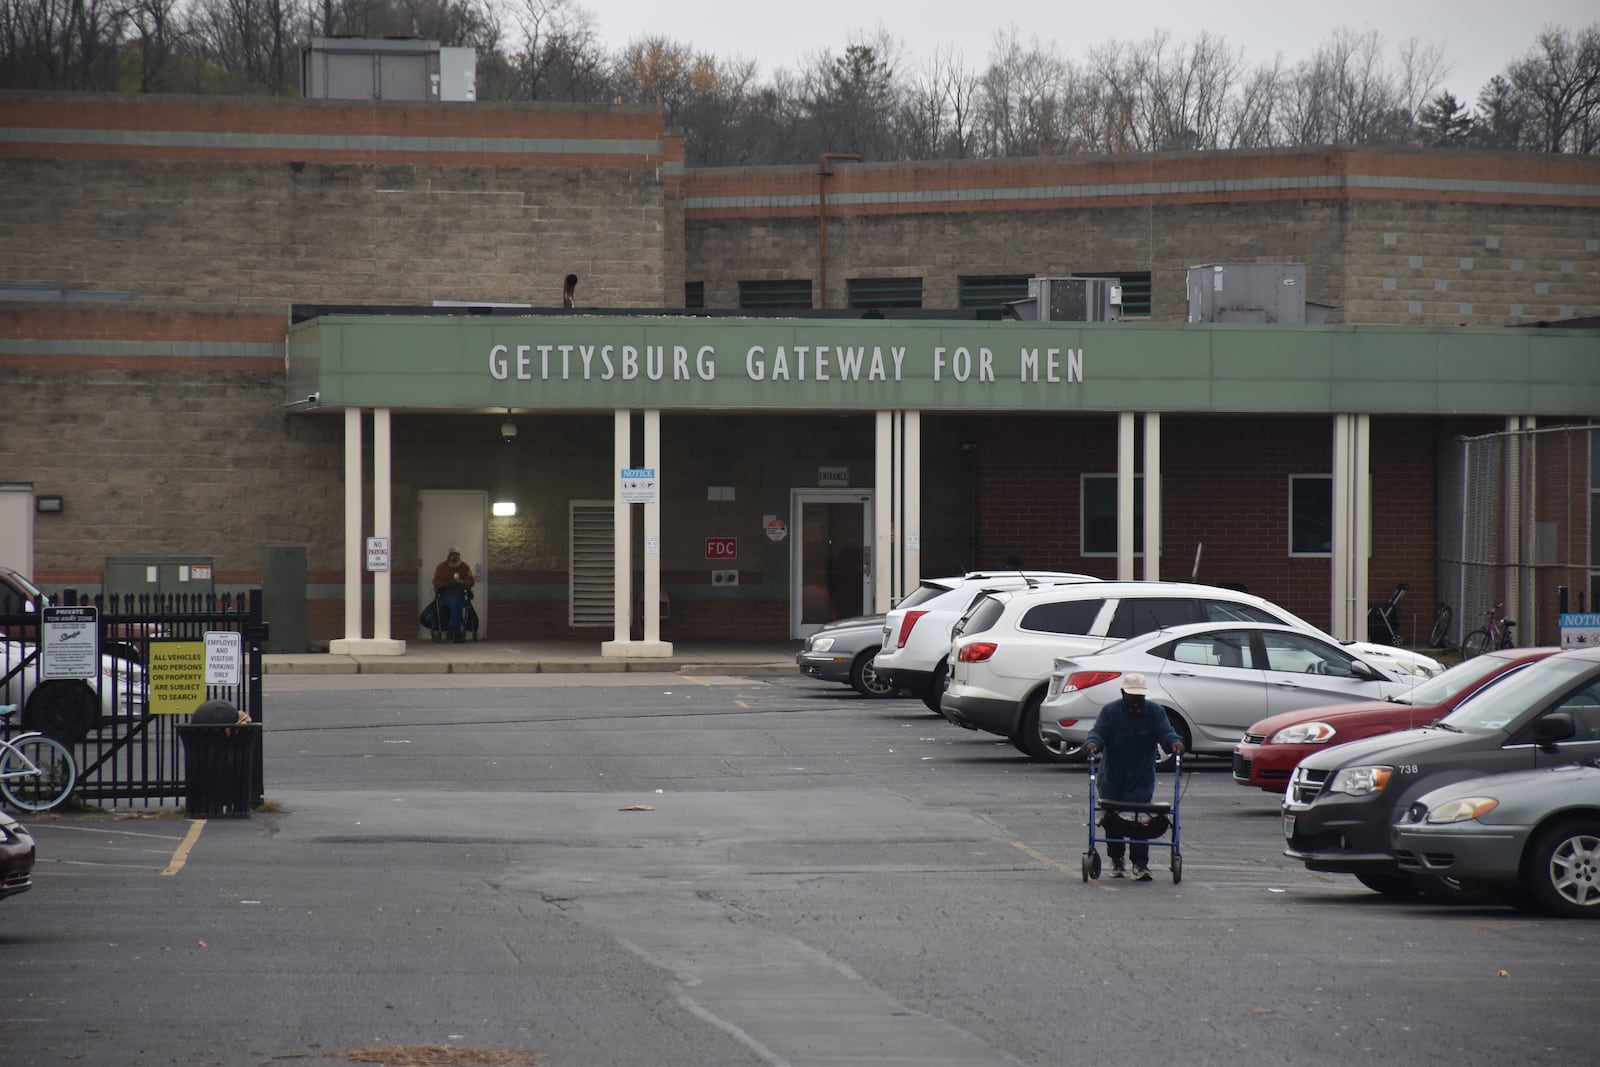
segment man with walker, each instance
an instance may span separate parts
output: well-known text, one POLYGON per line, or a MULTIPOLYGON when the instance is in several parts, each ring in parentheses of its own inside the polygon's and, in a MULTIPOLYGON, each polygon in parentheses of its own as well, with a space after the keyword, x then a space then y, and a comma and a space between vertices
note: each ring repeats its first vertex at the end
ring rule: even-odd
MULTIPOLYGON (((1121 699, 1103 706, 1085 742, 1085 750, 1091 760, 1104 751, 1104 759, 1098 778, 1100 800, 1147 805, 1152 800, 1156 779, 1157 745, 1165 745, 1175 756, 1184 753, 1184 745, 1171 724, 1164 706, 1145 700, 1149 689, 1144 674, 1130 673, 1123 676, 1121 699)), ((1134 840, 1130 848, 1134 881, 1150 881, 1148 843, 1134 840)), ((1114 878, 1127 877, 1123 843, 1109 833, 1106 846, 1114 878)))

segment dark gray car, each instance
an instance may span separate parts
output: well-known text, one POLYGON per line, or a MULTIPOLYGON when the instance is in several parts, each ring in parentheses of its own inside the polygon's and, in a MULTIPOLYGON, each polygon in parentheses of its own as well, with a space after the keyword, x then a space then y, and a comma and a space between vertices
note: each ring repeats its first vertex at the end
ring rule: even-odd
POLYGON ((1306 757, 1294 770, 1282 809, 1287 856, 1302 860, 1309 870, 1352 874, 1370 889, 1390 895, 1412 895, 1419 889, 1447 891, 1450 883, 1424 877, 1420 882, 1401 868, 1391 851, 1390 827, 1423 792, 1472 777, 1570 764, 1600 756, 1600 648, 1560 652, 1475 695, 1431 727, 1357 741, 1306 757))
POLYGON ((807 637, 796 659, 800 671, 807 676, 848 685, 863 697, 878 698, 894 695, 895 688, 875 670, 873 660, 881 647, 884 619, 882 614, 849 618, 827 624, 807 637))

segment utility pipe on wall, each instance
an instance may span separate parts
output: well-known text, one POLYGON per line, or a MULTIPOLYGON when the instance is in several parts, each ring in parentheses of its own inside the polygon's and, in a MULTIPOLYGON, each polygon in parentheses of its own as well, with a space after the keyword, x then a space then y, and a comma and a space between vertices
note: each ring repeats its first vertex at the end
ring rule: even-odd
POLYGON ((820 309, 827 309, 826 236, 827 212, 826 179, 832 175, 828 168, 829 161, 838 160, 861 162, 862 158, 859 154, 843 153, 822 153, 819 160, 818 249, 819 302, 816 306, 820 309))

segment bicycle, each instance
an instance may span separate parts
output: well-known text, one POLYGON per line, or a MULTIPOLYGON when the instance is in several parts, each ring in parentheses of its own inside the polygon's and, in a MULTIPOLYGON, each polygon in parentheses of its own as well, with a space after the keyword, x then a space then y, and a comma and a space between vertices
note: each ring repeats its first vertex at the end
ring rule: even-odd
POLYGON ((1497 603, 1487 614, 1487 621, 1483 627, 1467 635, 1462 642, 1461 652, 1464 659, 1489 651, 1514 647, 1514 640, 1511 632, 1516 623, 1509 619, 1499 616, 1504 604, 1497 603))
MULTIPOLYGON (((71 794, 77 782, 77 766, 69 750, 59 742, 37 731, 29 731, 12 738, 0 738, 0 796, 17 809, 30 812, 47 811, 64 803, 71 794)), ((16 712, 19 705, 0 705, 0 721, 16 712)))
POLYGON ((1441 601, 1438 605, 1436 614, 1429 635, 1429 643, 1431 648, 1444 649, 1451 647, 1449 639, 1450 627, 1453 620, 1453 612, 1448 604, 1441 601))

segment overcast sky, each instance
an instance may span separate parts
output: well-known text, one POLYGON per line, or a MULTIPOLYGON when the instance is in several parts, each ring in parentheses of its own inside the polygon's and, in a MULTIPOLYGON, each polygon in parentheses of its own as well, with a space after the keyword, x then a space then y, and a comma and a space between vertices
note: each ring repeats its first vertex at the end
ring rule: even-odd
POLYGON ((828 49, 838 56, 853 37, 872 34, 880 24, 904 45, 913 68, 942 48, 958 48, 968 69, 983 69, 996 31, 1014 24, 1025 42, 1034 36, 1065 58, 1080 62, 1091 48, 1107 40, 1140 41, 1157 28, 1167 29, 1175 42, 1189 41, 1208 29, 1242 52, 1247 68, 1264 65, 1280 52, 1289 65, 1302 58, 1342 26, 1362 33, 1375 28, 1391 46, 1387 59, 1395 63, 1393 47, 1411 36, 1440 45, 1450 69, 1442 86, 1464 103, 1472 103, 1486 81, 1531 47, 1543 26, 1553 24, 1575 30, 1600 22, 1600 6, 1593 0, 1451 0, 1426 4, 1413 0, 1339 0, 1333 3, 1303 4, 1274 0, 1148 0, 1138 2, 986 4, 960 0, 804 0, 734 4, 727 0, 576 0, 594 15, 605 48, 614 52, 641 36, 664 36, 720 58, 740 56, 757 61, 763 81, 779 67, 799 68, 806 57, 828 49))

